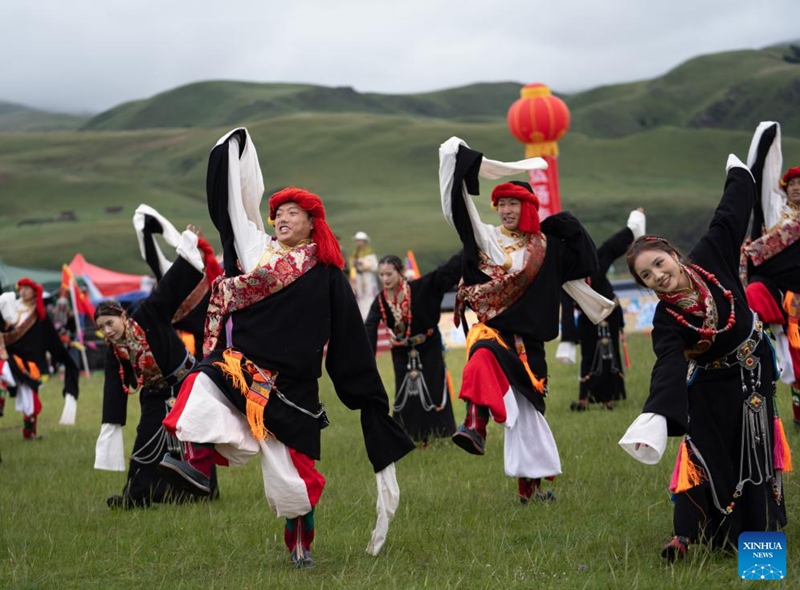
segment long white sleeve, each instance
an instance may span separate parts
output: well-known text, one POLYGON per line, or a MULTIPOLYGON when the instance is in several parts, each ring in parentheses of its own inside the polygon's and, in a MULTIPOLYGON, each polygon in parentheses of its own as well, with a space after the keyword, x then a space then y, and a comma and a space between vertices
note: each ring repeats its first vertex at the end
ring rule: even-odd
MULTIPOLYGON (((140 204, 135 211, 133 218, 133 223, 136 233, 142 258, 146 260, 144 229, 147 216, 153 217, 158 221, 162 228, 162 236, 165 242, 173 248, 177 247, 180 239, 181 233, 175 228, 173 224, 153 208, 145 204, 140 204)), ((172 263, 163 253, 158 242, 154 240, 154 247, 162 276, 168 271, 172 263)))
POLYGON ((764 132, 773 125, 777 126, 775 137, 767 153, 762 171, 761 193, 759 196, 765 224, 767 229, 771 228, 781 220, 782 209, 786 201, 786 196, 780 189, 779 183, 783 172, 782 167, 781 135, 780 124, 773 121, 766 121, 760 123, 755 131, 748 151, 747 164, 748 169, 755 165, 758 152, 758 147, 764 132))
POLYGON ((597 324, 611 314, 615 306, 614 302, 599 294, 588 285, 585 280, 580 279, 576 279, 563 283, 562 287, 583 311, 593 324, 597 324))
POLYGON ((60 419, 58 424, 65 425, 74 425, 76 420, 77 406, 77 399, 72 393, 65 393, 63 397, 64 399, 64 405, 60 419))
POLYGON ((185 230, 181 235, 176 250, 178 255, 186 260, 197 270, 202 273, 204 272, 204 261, 202 253, 198 246, 198 235, 191 231, 185 230))
MULTIPOLYGON (((248 132, 246 142, 240 157, 240 147, 238 138, 234 136, 228 144, 228 213, 234 235, 235 250, 244 272, 250 272, 256 267, 266 247, 269 237, 264 230, 264 226, 260 211, 260 206, 264 190, 264 183, 255 147, 248 132)), ((217 146, 228 139, 235 129, 221 138, 217 143, 217 146)))
MULTIPOLYGON (((452 193, 457 153, 461 145, 468 147, 464 141, 457 137, 452 137, 440 146, 439 152, 440 164, 439 173, 441 201, 443 213, 447 222, 453 227, 452 210, 452 193)), ((494 233, 494 226, 483 223, 472 199, 467 191, 466 186, 462 186, 460 192, 466 206, 478 248, 487 255, 496 264, 502 264, 505 260, 505 250, 493 239, 494 233)), ((483 178, 494 180, 506 176, 523 173, 532 170, 547 168, 547 163, 541 158, 536 157, 514 162, 503 162, 483 158, 479 174, 483 178)))
POLYGON ((15 325, 17 321, 18 302, 15 293, 11 292, 8 292, 0 294, 0 314, 5 322, 10 325, 15 325))
POLYGON ((397 482, 395 464, 393 463, 376 474, 377 492, 377 504, 376 509, 377 515, 376 524, 366 551, 373 556, 377 556, 385 543, 389 526, 395 515, 400 500, 400 490, 397 482))
POLYGON ((563 341, 558 344, 555 356, 557 360, 564 363, 571 364, 576 364, 577 345, 573 342, 563 341))
POLYGON ((634 240, 640 237, 646 233, 646 218, 644 213, 638 210, 634 210, 630 212, 627 222, 627 227, 632 231, 634 240))
POLYGON ((123 438, 123 430, 120 424, 102 424, 100 433, 96 442, 94 469, 110 471, 126 471, 123 438))
POLYGON ((652 413, 643 413, 634 421, 620 440, 619 445, 634 458, 643 463, 652 465, 658 463, 665 452, 667 441, 667 425, 665 416, 652 413))

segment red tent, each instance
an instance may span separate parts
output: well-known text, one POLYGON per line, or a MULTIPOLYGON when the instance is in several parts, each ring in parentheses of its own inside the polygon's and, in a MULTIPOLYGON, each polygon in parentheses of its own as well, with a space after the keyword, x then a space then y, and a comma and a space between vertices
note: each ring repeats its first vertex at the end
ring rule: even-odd
POLYGON ((144 275, 136 275, 121 273, 103 268, 86 261, 82 254, 78 253, 68 265, 73 274, 77 277, 83 276, 88 278, 104 297, 113 297, 125 293, 142 290, 149 291, 153 286, 154 278, 144 275))

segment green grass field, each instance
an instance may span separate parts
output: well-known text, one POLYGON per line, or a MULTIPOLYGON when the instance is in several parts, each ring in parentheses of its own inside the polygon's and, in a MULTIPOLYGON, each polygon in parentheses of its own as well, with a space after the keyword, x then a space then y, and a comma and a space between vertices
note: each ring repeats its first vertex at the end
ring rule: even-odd
MULTIPOLYGON (((211 504, 157 507, 129 512, 111 511, 105 505, 106 496, 121 491, 125 474, 93 471, 94 443, 99 431, 102 379, 98 374, 83 382, 76 427, 57 425, 62 405, 55 381, 43 389, 44 410, 40 428, 44 440, 24 443, 20 434, 21 419, 9 403, 0 424, 0 540, 0 589, 94 589, 417 588, 499 589, 510 588, 749 588, 758 585, 738 580, 737 559, 692 547, 688 559, 672 567, 664 565, 657 552, 670 535, 672 510, 668 490, 676 443, 673 439, 662 463, 650 468, 630 459, 616 443, 638 413, 646 397, 653 358, 648 337, 636 334, 629 338, 632 367, 627 378, 628 398, 614 411, 569 412, 569 402, 577 398, 576 367, 552 363, 547 417, 559 447, 564 474, 549 486, 559 497, 555 504, 521 506, 516 499, 516 482, 502 473, 502 426, 490 424, 486 457, 469 456, 446 439, 410 454, 397 465, 402 499, 383 552, 376 559, 364 553, 375 519, 375 482, 363 446, 357 414, 346 410, 324 378, 321 391, 333 424, 323 434, 323 457, 318 466, 329 481, 317 511, 316 570, 293 571, 282 541, 283 523, 268 510, 257 463, 220 470, 221 500, 211 504)), ((800 485, 791 473, 784 484, 788 505, 788 578, 769 587, 796 588, 800 579, 800 485)), ((800 433, 792 429, 788 388, 780 385, 780 409, 797 456, 800 433)), ((125 433, 127 449, 132 445, 138 413, 137 399, 132 399, 125 433)), ((458 385, 464 350, 449 351, 448 362, 458 385)), ((393 383, 390 360, 384 353, 378 363, 389 389, 393 383)), ((463 418, 463 403, 456 402, 456 420, 463 418)))

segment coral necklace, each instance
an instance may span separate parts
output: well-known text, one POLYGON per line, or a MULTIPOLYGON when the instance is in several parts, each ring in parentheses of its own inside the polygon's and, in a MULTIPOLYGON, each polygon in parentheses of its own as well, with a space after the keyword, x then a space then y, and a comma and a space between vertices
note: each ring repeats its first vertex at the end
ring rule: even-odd
MULTIPOLYGON (((735 316, 734 297, 731 291, 724 288, 715 275, 696 265, 692 264, 684 267, 691 282, 695 284, 699 289, 701 297, 703 297, 703 291, 707 291, 707 288, 702 290, 701 279, 689 271, 693 271, 702 277, 706 282, 714 285, 721 290, 724 296, 728 300, 730 307, 730 314, 724 327, 720 329, 716 329, 708 326, 698 327, 688 322, 683 314, 669 308, 665 308, 666 312, 673 316, 679 324, 692 330, 699 333, 703 339, 710 339, 719 334, 729 331, 736 323, 735 316)), ((675 299, 668 294, 664 294, 668 296, 662 298, 673 304, 675 299)), ((708 296, 713 306, 713 299, 708 291, 708 296)), ((703 314, 710 318, 712 314, 703 314)))
POLYGON ((404 338, 408 339, 411 334, 412 313, 411 308, 411 298, 410 287, 405 280, 400 287, 395 289, 392 297, 390 299, 388 289, 384 288, 382 294, 378 298, 382 319, 385 324, 388 328, 387 315, 383 302, 384 298, 389 304, 394 320, 393 336, 397 340, 397 334, 396 330, 405 327, 405 333, 404 338))

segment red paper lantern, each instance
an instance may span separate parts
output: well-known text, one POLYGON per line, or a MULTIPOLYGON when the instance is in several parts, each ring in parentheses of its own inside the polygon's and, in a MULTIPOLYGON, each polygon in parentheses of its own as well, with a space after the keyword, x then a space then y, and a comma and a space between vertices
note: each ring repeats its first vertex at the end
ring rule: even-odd
POLYGON ((552 95, 548 86, 538 83, 525 85, 520 92, 521 98, 514 102, 509 109, 507 116, 508 127, 512 135, 526 146, 526 157, 543 156, 558 156, 558 150, 557 141, 568 131, 570 120, 570 113, 565 103, 557 97, 552 95))

